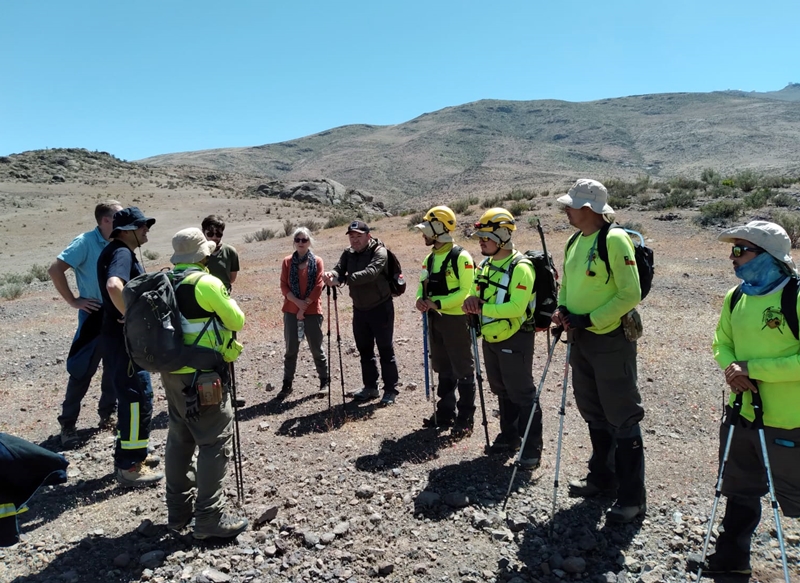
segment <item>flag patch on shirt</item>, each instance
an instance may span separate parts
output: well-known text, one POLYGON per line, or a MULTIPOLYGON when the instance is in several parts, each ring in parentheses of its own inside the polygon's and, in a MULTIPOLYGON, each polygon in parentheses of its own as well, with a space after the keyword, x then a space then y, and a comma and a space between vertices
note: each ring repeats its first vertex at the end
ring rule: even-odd
POLYGON ((625 264, 627 266, 635 266, 636 264, 635 260, 630 259, 628 256, 624 256, 625 264))
POLYGON ((465 269, 473 269, 473 265, 469 263, 467 263, 464 265, 465 269))
POLYGON ((527 290, 527 287, 521 284, 518 284, 516 287, 516 289, 527 290))

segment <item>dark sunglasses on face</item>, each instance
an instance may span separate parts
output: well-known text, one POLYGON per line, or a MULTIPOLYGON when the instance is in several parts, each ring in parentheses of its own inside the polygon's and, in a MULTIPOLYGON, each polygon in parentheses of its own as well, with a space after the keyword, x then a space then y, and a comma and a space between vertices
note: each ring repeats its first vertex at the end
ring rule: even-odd
POLYGON ((760 253, 764 251, 760 248, 754 247, 749 247, 741 245, 734 245, 731 250, 731 254, 736 258, 740 257, 746 252, 751 251, 755 253, 760 253))
POLYGON ((308 238, 304 238, 296 237, 294 240, 295 243, 306 243, 310 240, 308 238))
POLYGON ((223 237, 223 231, 211 230, 206 230, 205 233, 207 237, 219 237, 219 238, 223 237))

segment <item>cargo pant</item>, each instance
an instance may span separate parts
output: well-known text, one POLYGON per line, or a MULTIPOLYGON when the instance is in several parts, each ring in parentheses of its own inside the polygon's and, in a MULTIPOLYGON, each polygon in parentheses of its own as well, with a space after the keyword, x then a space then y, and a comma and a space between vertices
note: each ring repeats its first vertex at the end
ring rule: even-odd
MULTIPOLYGON (((62 427, 75 426, 81 410, 81 403, 87 392, 101 360, 102 348, 99 337, 103 314, 101 310, 90 313, 80 310, 78 314, 78 327, 74 336, 66 364, 67 371, 69 375, 65 396, 62 406, 62 414, 57 418, 62 427)), ((98 413, 101 419, 112 415, 116 408, 116 396, 112 379, 112 368, 104 365, 101 382, 101 393, 98 405, 98 413)))
POLYGON ((437 415, 443 419, 455 419, 457 405, 458 409, 458 418, 464 421, 472 420, 475 408, 475 392, 474 367, 471 338, 466 315, 446 315, 432 310, 427 312, 428 316, 430 351, 433 370, 438 374, 437 395, 440 399, 437 405, 437 415), (458 390, 459 398, 456 402, 456 390, 458 390))
POLYGON ((161 375, 167 399, 169 420, 165 456, 166 498, 170 520, 191 517, 193 500, 196 526, 212 526, 218 523, 225 504, 223 485, 227 470, 228 461, 232 456, 232 436, 233 412, 229 390, 223 391, 223 399, 219 405, 201 407, 199 419, 187 419, 184 388, 191 386, 195 374, 177 374, 165 373, 161 375), (196 469, 191 461, 196 448, 198 451, 196 469))

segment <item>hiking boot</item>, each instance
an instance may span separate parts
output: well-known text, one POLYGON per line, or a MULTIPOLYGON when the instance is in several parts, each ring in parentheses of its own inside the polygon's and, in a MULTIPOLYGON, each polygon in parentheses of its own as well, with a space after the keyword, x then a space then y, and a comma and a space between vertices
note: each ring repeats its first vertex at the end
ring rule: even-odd
MULTIPOLYGON (((750 565, 749 555, 740 554, 739 556, 731 556, 729 555, 723 556, 719 551, 707 556, 706 560, 702 565, 702 575, 710 576, 723 575, 749 575, 752 573, 750 565)), ((690 572, 695 572, 701 567, 699 555, 691 556, 687 557, 687 565, 686 570, 690 572)))
POLYGON ((246 400, 242 398, 236 398, 233 403, 236 408, 240 408, 245 406, 246 404, 246 400))
POLYGON ((422 424, 424 428, 449 428, 454 426, 454 421, 453 417, 440 413, 435 414, 437 415, 432 415, 431 417, 423 419, 422 424))
POLYGON ((114 412, 105 415, 101 415, 98 425, 98 429, 102 431, 106 431, 115 430, 117 420, 114 412))
POLYGON ((79 439, 76 428, 74 424, 67 424, 69 425, 62 426, 60 434, 61 443, 63 447, 67 448, 76 445, 79 439))
POLYGON ((248 520, 243 517, 232 516, 225 513, 221 515, 218 523, 209 527, 199 527, 196 525, 193 534, 194 538, 200 540, 215 538, 234 538, 244 531, 248 525, 248 520))
POLYGON ((366 387, 352 395, 353 401, 367 401, 372 400, 379 397, 381 392, 376 388, 366 388, 366 387))
POLYGON ((164 473, 154 471, 144 464, 144 462, 141 462, 126 470, 119 468, 116 471, 116 480, 124 487, 129 487, 134 488, 154 485, 164 478, 164 473))
POLYGON ((188 510, 190 511, 177 514, 168 513, 168 519, 167 528, 172 531, 178 532, 181 531, 189 525, 193 518, 193 513, 191 509, 188 510))
POLYGON ((644 516, 646 512, 646 502, 639 505, 622 506, 618 503, 615 503, 606 513, 606 521, 610 523, 629 523, 640 517, 644 516))
POLYGON ((474 421, 472 417, 466 418, 460 418, 460 417, 456 419, 455 423, 451 432, 451 436, 456 437, 465 437, 472 434, 474 426, 474 421))
POLYGON ((147 456, 142 463, 146 466, 150 468, 154 468, 158 466, 162 461, 159 455, 148 452, 147 456))
POLYGON ((568 493, 569 497, 578 498, 588 498, 598 496, 616 498, 617 489, 614 487, 603 487, 596 485, 584 478, 584 479, 570 481, 568 485, 568 493))
POLYGON ((397 396, 399 393, 396 391, 387 389, 385 390, 382 398, 379 404, 380 407, 384 407, 389 406, 394 404, 397 396))
POLYGON ((488 453, 493 454, 512 454, 520 449, 521 442, 520 436, 510 437, 503 433, 500 433, 488 449, 488 453))
POLYGON ((329 394, 330 390, 330 378, 320 378, 320 386, 318 391, 316 395, 319 398, 323 398, 329 394))
POLYGON ((292 384, 292 380, 284 380, 280 391, 277 395, 277 398, 284 398, 291 394, 293 390, 292 384))
POLYGON ((531 471, 536 469, 540 466, 541 458, 537 455, 538 456, 525 457, 521 457, 518 462, 518 465, 521 470, 531 471))

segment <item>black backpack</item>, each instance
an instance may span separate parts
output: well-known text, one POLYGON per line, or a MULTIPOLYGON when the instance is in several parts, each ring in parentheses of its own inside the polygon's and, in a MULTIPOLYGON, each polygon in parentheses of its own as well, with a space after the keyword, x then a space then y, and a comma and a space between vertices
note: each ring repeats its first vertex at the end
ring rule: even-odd
POLYGON ((528 250, 512 259, 510 266, 512 271, 509 275, 509 281, 514 268, 521 260, 526 259, 532 264, 535 275, 534 291, 536 295, 536 301, 533 309, 528 309, 526 319, 521 328, 526 331, 534 330, 539 331, 548 329, 551 325, 551 317, 558 305, 558 274, 554 266, 553 260, 551 255, 540 250, 528 250))
MULTIPOLYGON (((795 338, 800 340, 800 322, 798 318, 797 305, 798 289, 800 288, 797 277, 791 277, 782 290, 781 299, 781 311, 785 319, 787 325, 795 338)), ((730 301, 730 312, 732 313, 736 305, 743 295, 741 282, 733 291, 730 301)))
MULTIPOLYGON (((609 229, 614 228, 619 228, 624 230, 630 236, 635 234, 639 239, 638 243, 631 237, 634 247, 634 257, 636 264, 640 283, 641 297, 642 301, 648 294, 651 288, 654 275, 654 254, 652 249, 646 246, 642 234, 623 227, 615 223, 604 225, 600 230, 597 241, 597 250, 599 258, 605 263, 608 273, 607 284, 610 278, 611 270, 608 258, 607 237, 609 229)), ((566 246, 565 253, 577 239, 581 235, 581 231, 577 231, 569 240, 566 246)))
POLYGON ((221 354, 213 349, 196 345, 213 321, 220 345, 222 341, 216 326, 216 318, 209 318, 193 345, 184 345, 180 311, 174 291, 188 274, 199 270, 191 269, 182 272, 162 271, 140 275, 128 282, 123 289, 123 298, 126 309, 124 325, 124 334, 126 349, 131 360, 142 369, 151 372, 173 372, 187 366, 200 370, 215 370, 224 364, 221 354))
POLYGON ((401 295, 405 292, 407 287, 404 278, 401 265, 396 255, 381 241, 376 239, 378 244, 386 249, 387 255, 387 261, 384 273, 388 281, 391 293, 393 297, 397 297, 401 295))
POLYGON ((454 244, 442 264, 440 269, 435 275, 432 271, 433 267, 434 256, 433 252, 429 254, 426 264, 426 268, 428 273, 428 283, 426 287, 426 296, 437 295, 448 295, 455 292, 458 288, 451 289, 447 287, 446 275, 448 264, 457 280, 459 276, 458 259, 464 248, 454 244), (431 292, 432 284, 435 289, 431 292))

